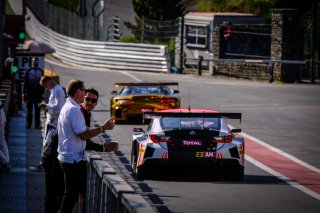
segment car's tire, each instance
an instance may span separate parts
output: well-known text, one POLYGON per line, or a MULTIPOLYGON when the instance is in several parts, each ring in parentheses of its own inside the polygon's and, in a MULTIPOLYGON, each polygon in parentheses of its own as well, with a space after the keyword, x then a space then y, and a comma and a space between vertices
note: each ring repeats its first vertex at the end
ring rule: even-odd
POLYGON ((139 179, 143 179, 144 177, 144 168, 140 166, 141 167, 137 167, 138 149, 136 142, 132 142, 131 160, 131 167, 133 175, 139 180, 139 179))
POLYGON ((141 180, 145 178, 145 168, 144 168, 140 166, 141 167, 137 167, 135 170, 135 177, 139 180, 141 180))
POLYGON ((232 168, 232 170, 230 174, 231 176, 229 177, 233 180, 238 181, 242 181, 244 178, 244 167, 240 166, 232 168))

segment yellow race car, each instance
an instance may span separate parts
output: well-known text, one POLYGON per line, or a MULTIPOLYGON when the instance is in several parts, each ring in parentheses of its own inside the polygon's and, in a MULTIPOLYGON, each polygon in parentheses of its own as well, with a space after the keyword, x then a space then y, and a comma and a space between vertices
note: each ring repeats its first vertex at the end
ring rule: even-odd
POLYGON ((110 111, 111 115, 117 123, 124 122, 134 121, 141 122, 143 121, 143 112, 150 111, 157 111, 161 110, 170 109, 180 108, 181 100, 177 93, 179 93, 178 89, 173 90, 170 86, 174 86, 178 87, 178 82, 146 82, 142 83, 115 83, 115 87, 121 87, 120 93, 115 90, 111 92, 112 97, 110 101, 110 111))

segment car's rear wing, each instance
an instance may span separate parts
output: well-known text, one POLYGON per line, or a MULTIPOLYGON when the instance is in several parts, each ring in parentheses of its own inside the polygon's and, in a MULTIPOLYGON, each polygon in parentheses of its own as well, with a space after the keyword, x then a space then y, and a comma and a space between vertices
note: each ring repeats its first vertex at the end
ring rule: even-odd
POLYGON ((239 119, 241 124, 242 113, 235 113, 211 112, 203 112, 205 113, 198 112, 194 113, 184 112, 173 112, 175 113, 169 112, 156 112, 146 111, 143 116, 145 120, 146 119, 151 119, 153 115, 154 116, 160 116, 179 117, 213 117, 218 118, 233 119, 239 119))
POLYGON ((135 83, 133 82, 129 82, 127 83, 115 83, 114 85, 115 87, 132 86, 152 86, 169 85, 173 85, 171 86, 175 85, 178 86, 178 82, 139 82, 135 83))

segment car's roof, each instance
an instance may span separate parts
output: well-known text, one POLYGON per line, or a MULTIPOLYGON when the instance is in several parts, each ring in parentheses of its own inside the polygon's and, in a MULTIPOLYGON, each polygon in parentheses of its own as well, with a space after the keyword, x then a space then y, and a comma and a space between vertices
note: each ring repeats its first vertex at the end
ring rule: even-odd
POLYGON ((219 113, 219 111, 215 110, 208 109, 196 108, 180 108, 176 109, 170 109, 158 111, 158 112, 165 113, 219 113))
POLYGON ((169 85, 178 85, 178 82, 137 82, 135 83, 131 82, 128 82, 124 83, 117 83, 113 84, 117 87, 130 86, 152 86, 169 85))
POLYGON ((144 112, 144 116, 147 117, 151 115, 154 116, 160 116, 179 117, 215 117, 220 118, 239 119, 241 122, 241 113, 236 113, 228 112, 226 113, 215 110, 210 109, 198 108, 175 108, 177 109, 172 109, 162 110, 154 112, 152 111, 148 111, 144 112))

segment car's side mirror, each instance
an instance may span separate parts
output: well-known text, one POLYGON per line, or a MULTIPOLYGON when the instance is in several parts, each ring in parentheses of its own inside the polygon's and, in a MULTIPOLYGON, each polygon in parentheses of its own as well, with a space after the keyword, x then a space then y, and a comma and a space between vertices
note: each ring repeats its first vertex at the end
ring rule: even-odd
POLYGON ((241 129, 232 129, 231 132, 234 133, 238 133, 242 131, 241 129))
POLYGON ((175 94, 179 93, 179 90, 175 90, 173 91, 175 94))
POLYGON ((111 95, 117 95, 117 91, 113 90, 112 92, 111 90, 111 95))

